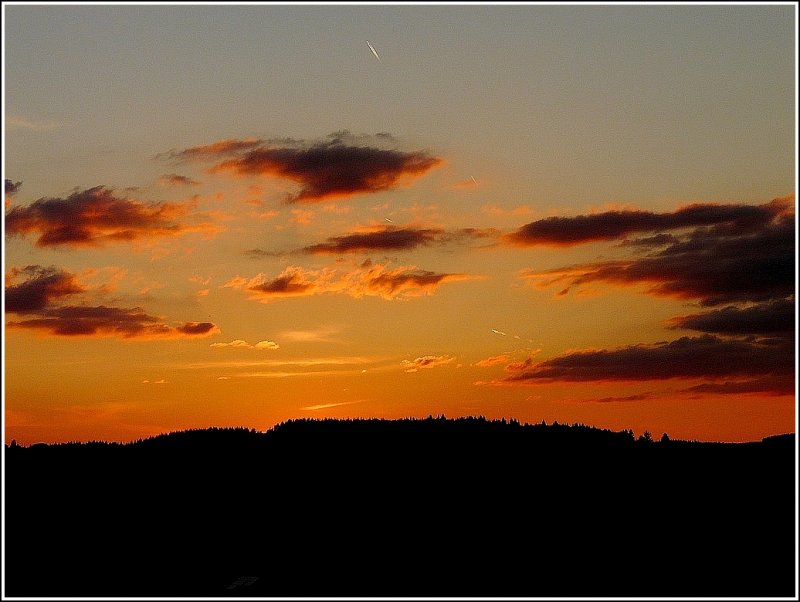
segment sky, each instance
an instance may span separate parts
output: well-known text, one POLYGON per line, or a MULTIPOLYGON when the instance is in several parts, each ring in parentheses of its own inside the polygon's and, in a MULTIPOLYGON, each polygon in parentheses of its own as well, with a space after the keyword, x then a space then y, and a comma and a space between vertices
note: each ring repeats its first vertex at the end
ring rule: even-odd
POLYGON ((565 423, 707 441, 749 441, 796 430, 796 4, 555 5, 27 4, 3 3, 4 274, 4 434, 6 442, 126 441, 187 428, 238 426, 263 430, 293 418, 470 416, 565 423))

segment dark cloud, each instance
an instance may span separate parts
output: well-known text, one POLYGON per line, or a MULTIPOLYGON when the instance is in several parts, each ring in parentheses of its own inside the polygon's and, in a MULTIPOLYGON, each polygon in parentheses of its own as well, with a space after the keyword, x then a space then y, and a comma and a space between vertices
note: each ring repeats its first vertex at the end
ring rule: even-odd
POLYGON ((175 328, 176 331, 186 335, 194 336, 197 335, 205 335, 218 330, 215 324, 207 322, 189 322, 175 328))
POLYGON ((633 345, 611 350, 594 350, 573 352, 524 367, 500 382, 510 384, 556 382, 644 381, 680 378, 701 378, 716 379, 738 377, 784 377, 794 373, 794 351, 792 342, 786 341, 781 344, 768 344, 752 340, 731 340, 709 335, 694 338, 686 337, 670 342, 633 345))
POLYGON ((283 253, 274 252, 256 248, 243 251, 242 254, 255 259, 267 257, 278 257, 284 255, 283 253))
POLYGON ((794 300, 782 299, 744 308, 739 308, 731 306, 715 311, 672 318, 670 322, 674 328, 688 329, 723 335, 780 335, 793 336, 795 331, 795 320, 796 306, 794 300))
POLYGON ((311 282, 304 281, 302 272, 298 271, 283 274, 271 280, 249 286, 247 290, 267 295, 279 295, 283 296, 290 295, 302 295, 312 290, 315 285, 311 282))
POLYGON ((193 322, 174 327, 164 324, 157 318, 149 315, 140 308, 123 308, 100 306, 64 306, 40 311, 39 317, 15 322, 8 322, 7 327, 45 330, 51 335, 68 336, 118 336, 125 339, 138 338, 172 338, 182 336, 201 336, 209 334, 217 329, 214 324, 193 322))
POLYGON ((712 394, 733 395, 756 394, 779 395, 792 395, 795 391, 795 375, 787 374, 773 377, 753 379, 738 381, 728 381, 720 383, 706 383, 683 389, 683 392, 693 393, 705 395, 712 394))
POLYGON ((12 268, 7 278, 7 284, 5 290, 5 307, 7 312, 22 314, 35 313, 43 309, 55 301, 67 296, 83 292, 85 290, 77 281, 74 275, 67 272, 51 266, 46 268, 38 265, 33 265, 20 269, 12 268), (19 284, 12 283, 20 275, 27 275, 27 280, 19 284))
POLYGON ((338 254, 343 253, 366 252, 378 250, 405 250, 430 244, 445 231, 436 229, 393 228, 388 227, 377 231, 351 234, 337 237, 330 237, 327 242, 304 247, 301 252, 312 254, 338 254))
POLYGON ((40 330, 55 336, 116 336, 127 339, 136 338, 173 338, 187 336, 203 336, 219 330, 213 323, 188 322, 174 327, 164 323, 161 319, 150 315, 140 308, 124 308, 104 306, 74 305, 58 305, 60 299, 86 291, 73 274, 54 267, 28 266, 22 269, 12 268, 9 272, 5 291, 7 312, 33 317, 7 323, 7 327, 14 328, 40 330), (28 277, 25 281, 17 284, 15 280, 21 275, 28 277))
POLYGON ((306 149, 270 148, 252 150, 239 158, 224 161, 215 167, 215 171, 231 171, 238 174, 257 175, 271 175, 287 178, 303 185, 301 191, 290 198, 290 202, 318 202, 328 199, 382 191, 395 187, 400 177, 406 175, 421 175, 442 161, 421 152, 405 152, 366 147, 324 145, 306 149))
POLYGON ((176 187, 185 186, 199 186, 200 183, 188 177, 176 174, 165 174, 161 176, 158 181, 162 186, 176 187))
POLYGON ((72 194, 66 198, 42 198, 25 207, 13 207, 6 215, 6 231, 13 235, 39 234, 36 245, 42 247, 63 245, 72 246, 95 246, 114 241, 129 241, 147 237, 176 235, 186 231, 205 227, 201 225, 194 227, 179 222, 189 211, 189 205, 174 203, 149 203, 116 197, 111 189, 99 186, 72 194))
POLYGON ((354 136, 346 131, 333 133, 325 140, 311 144, 294 140, 263 140, 259 139, 227 140, 190 148, 171 155, 179 158, 194 160, 231 157, 213 166, 211 172, 227 171, 239 175, 268 175, 287 179, 303 185, 300 192, 290 197, 289 202, 315 203, 323 200, 388 190, 395 187, 403 176, 420 176, 443 161, 422 151, 405 152, 391 148, 383 148, 379 145, 394 140, 387 134, 368 138, 372 142, 367 142, 364 136, 354 136))
POLYGON ((793 216, 783 216, 758 231, 739 236, 720 235, 706 230, 695 232, 652 255, 630 259, 582 264, 538 273, 528 271, 523 275, 546 285, 567 282, 570 286, 602 281, 621 285, 650 284, 650 294, 699 299, 702 306, 713 306, 728 303, 759 302, 786 298, 795 292, 795 229, 793 216))
POLYGON ((688 206, 671 213, 656 213, 636 210, 612 211, 597 214, 572 217, 552 217, 532 222, 505 236, 509 243, 520 246, 569 246, 591 242, 617 239, 634 232, 652 232, 701 227, 709 227, 714 236, 738 236, 758 231, 777 218, 785 215, 790 209, 792 202, 787 196, 759 206, 737 205, 697 204, 688 206))
POLYGON ((19 190, 22 184, 22 181, 14 182, 8 179, 5 179, 5 194, 9 196, 15 195, 19 190))
POLYGON ((437 273, 432 271, 415 269, 417 270, 406 270, 399 272, 389 272, 377 274, 366 283, 371 290, 383 291, 387 295, 394 295, 397 291, 405 289, 412 289, 431 290, 447 279, 451 279, 458 274, 437 273))
POLYGON ((420 246, 427 246, 432 244, 463 243, 475 239, 492 237, 497 235, 497 230, 489 228, 485 229, 467 228, 450 232, 440 229, 429 229, 409 227, 400 228, 391 226, 387 226, 376 230, 364 232, 356 232, 341 236, 328 238, 326 242, 308 246, 298 251, 309 254, 331 254, 358 253, 382 250, 393 251, 410 250, 420 246))
POLYGON ((663 233, 648 237, 625 240, 620 244, 623 246, 646 247, 655 247, 667 245, 679 241, 676 237, 670 234, 663 233))

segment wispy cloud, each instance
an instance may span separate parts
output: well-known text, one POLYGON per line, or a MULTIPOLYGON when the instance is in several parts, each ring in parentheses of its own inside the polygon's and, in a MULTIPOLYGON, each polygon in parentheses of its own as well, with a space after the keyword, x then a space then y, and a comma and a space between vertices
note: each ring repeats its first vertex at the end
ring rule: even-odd
POLYGON ((286 330, 278 333, 277 338, 285 341, 306 343, 311 342, 339 342, 338 334, 342 331, 342 328, 337 326, 325 326, 316 329, 300 330, 286 330))
POLYGON ((9 115, 5 123, 7 131, 19 130, 46 131, 54 130, 62 127, 66 124, 60 121, 44 119, 33 119, 17 115, 9 115))
POLYGON ((240 339, 236 339, 230 342, 217 342, 210 344, 210 348, 223 348, 246 349, 271 350, 277 350, 280 346, 275 342, 267 340, 260 341, 255 344, 251 344, 246 341, 240 339))
POLYGON ((159 185, 169 187, 181 187, 186 186, 195 187, 200 185, 201 183, 188 177, 172 173, 173 174, 165 174, 159 177, 158 181, 159 185))
POLYGON ((401 365, 405 370, 405 372, 411 373, 416 372, 420 369, 427 369, 445 365, 452 363, 456 358, 453 356, 440 356, 428 355, 409 360, 402 360, 401 365))
POLYGON ((501 354, 501 355, 490 357, 479 361, 473 364, 474 366, 479 367, 491 367, 508 363, 511 357, 507 354, 501 354))
POLYGON ((329 293, 346 294, 356 298, 367 296, 376 296, 389 300, 399 298, 409 298, 432 294, 439 285, 448 282, 473 280, 479 277, 464 274, 450 273, 438 273, 420 269, 415 266, 400 266, 392 269, 388 264, 373 264, 368 261, 346 271, 333 267, 311 270, 296 266, 289 266, 278 276, 270 278, 262 273, 252 278, 237 277, 222 286, 247 291, 251 299, 266 302, 276 298, 297 297, 329 293))

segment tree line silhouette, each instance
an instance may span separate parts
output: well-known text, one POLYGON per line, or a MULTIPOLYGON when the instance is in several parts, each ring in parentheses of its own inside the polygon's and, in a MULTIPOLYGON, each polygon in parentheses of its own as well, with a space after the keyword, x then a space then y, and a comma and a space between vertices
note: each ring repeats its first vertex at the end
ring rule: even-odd
POLYGON ((793 433, 742 444, 673 440, 585 426, 434 416, 423 419, 290 420, 264 432, 243 428, 214 428, 180 431, 123 444, 100 441, 6 446, 6 594, 42 596, 239 595, 243 587, 227 589, 233 583, 247 583, 247 593, 272 596, 787 596, 794 595, 795 449, 793 433))

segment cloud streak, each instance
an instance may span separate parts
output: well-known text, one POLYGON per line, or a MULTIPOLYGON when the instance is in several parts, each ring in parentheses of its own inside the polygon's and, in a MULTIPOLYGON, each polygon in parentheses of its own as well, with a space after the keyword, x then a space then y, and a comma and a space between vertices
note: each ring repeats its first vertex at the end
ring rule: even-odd
POLYGON ((270 350, 274 350, 279 349, 279 345, 275 342, 266 340, 257 342, 255 345, 251 344, 246 341, 239 339, 237 339, 230 342, 217 342, 210 345, 211 348, 234 348, 247 349, 270 350))
POLYGON ((339 402, 322 404, 307 406, 300 407, 301 410, 314 411, 336 407, 355 404, 363 402, 365 400, 356 400, 358 401, 339 402))
POLYGON ((125 242, 155 237, 180 235, 188 231, 211 229, 209 224, 190 225, 184 222, 191 207, 189 203, 149 203, 116 196, 113 190, 99 186, 71 194, 65 198, 42 198, 27 206, 12 207, 6 214, 6 230, 8 234, 23 236, 30 234, 38 235, 36 246, 41 247, 70 246, 101 246, 111 242, 125 242))

